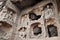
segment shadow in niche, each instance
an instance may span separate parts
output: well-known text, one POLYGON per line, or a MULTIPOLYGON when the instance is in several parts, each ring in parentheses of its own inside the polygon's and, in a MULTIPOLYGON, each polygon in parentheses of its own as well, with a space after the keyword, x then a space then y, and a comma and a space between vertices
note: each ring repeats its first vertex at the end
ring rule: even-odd
POLYGON ((38 35, 42 33, 41 28, 42 27, 36 27, 32 30, 34 31, 34 35, 38 35))
POLYGON ((16 5, 20 10, 22 10, 26 8, 31 7, 42 1, 43 0, 24 0, 20 1, 15 1, 17 2, 12 1, 12 3, 16 5))
POLYGON ((33 30, 33 34, 37 36, 38 35, 42 33, 42 28, 38 26, 40 23, 33 23, 31 26, 31 27, 33 30))
POLYGON ((22 27, 17 31, 22 31, 20 30, 24 29, 24 32, 27 28, 26 27, 22 27))
POLYGON ((41 18, 41 15, 37 15, 33 13, 29 13, 29 19, 34 20, 39 20, 37 19, 41 18))
POLYGON ((52 3, 48 3, 48 4, 44 6, 43 10, 47 8, 49 5, 49 8, 53 8, 53 4, 52 3))
POLYGON ((53 25, 49 25, 47 26, 48 30, 49 37, 53 37, 58 36, 57 27, 53 25))

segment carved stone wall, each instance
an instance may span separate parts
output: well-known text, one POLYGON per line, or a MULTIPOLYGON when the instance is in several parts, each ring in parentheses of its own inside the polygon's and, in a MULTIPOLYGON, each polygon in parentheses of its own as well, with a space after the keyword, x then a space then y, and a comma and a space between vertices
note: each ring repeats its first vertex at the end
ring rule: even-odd
POLYGON ((26 0, 27 1, 19 0, 8 0, 6 1, 0 1, 0 40, 59 40, 60 38, 60 22, 59 17, 60 19, 59 15, 60 17, 59 13, 58 4, 57 2, 59 1, 55 0, 44 0, 38 1, 40 0, 35 1, 37 0, 33 1, 35 0, 30 0, 30 2, 26 0))

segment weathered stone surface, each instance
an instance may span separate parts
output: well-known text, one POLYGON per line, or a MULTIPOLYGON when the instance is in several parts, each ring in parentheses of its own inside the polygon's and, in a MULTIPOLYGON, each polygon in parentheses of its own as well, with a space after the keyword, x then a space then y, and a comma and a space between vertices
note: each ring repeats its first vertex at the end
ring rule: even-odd
POLYGON ((60 11, 59 8, 60 10, 59 6, 60 4, 59 3, 60 1, 58 0, 0 0, 0 40, 60 40, 60 11))

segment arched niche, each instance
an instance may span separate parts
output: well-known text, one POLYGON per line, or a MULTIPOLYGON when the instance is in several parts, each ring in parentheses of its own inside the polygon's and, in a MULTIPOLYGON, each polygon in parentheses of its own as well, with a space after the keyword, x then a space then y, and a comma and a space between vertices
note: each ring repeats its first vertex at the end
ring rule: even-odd
POLYGON ((58 31, 57 26, 56 26, 52 24, 47 26, 48 32, 49 37, 54 37, 58 36, 58 31))
POLYGON ((19 28, 18 32, 19 30, 19 37, 23 39, 23 38, 26 39, 27 37, 27 28, 26 27, 23 27, 19 28))
POLYGON ((30 27, 33 32, 33 35, 38 36, 40 34, 42 34, 42 29, 39 25, 41 24, 39 22, 31 24, 31 26, 30 27))
POLYGON ((43 9, 44 13, 44 18, 47 19, 51 17, 54 17, 56 15, 55 10, 53 3, 49 3, 45 5, 43 9))
MULTIPOLYGON (((38 20, 39 18, 41 18, 41 15, 36 15, 36 13, 33 12, 29 12, 29 19, 34 21, 34 20, 38 20)), ((38 14, 38 13, 37 13, 38 14)))
POLYGON ((0 21, 0 38, 6 39, 10 38, 13 30, 12 25, 11 25, 6 22, 0 21))

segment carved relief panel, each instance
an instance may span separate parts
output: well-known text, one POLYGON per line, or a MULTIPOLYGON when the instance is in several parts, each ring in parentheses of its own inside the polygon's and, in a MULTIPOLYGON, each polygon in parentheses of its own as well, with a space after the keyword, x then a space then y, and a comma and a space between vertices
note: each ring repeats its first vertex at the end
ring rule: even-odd
MULTIPOLYGON (((25 35, 25 39, 27 39, 27 38, 31 38, 31 39, 38 38, 39 39, 39 38, 45 38, 45 37, 58 37, 59 34, 60 32, 57 31, 60 29, 59 27, 60 25, 59 25, 59 22, 57 21, 57 18, 55 17, 56 13, 55 13, 55 9, 53 3, 49 3, 45 5, 40 7, 41 6, 34 8, 30 10, 29 11, 27 10, 26 12, 22 12, 25 13, 21 16, 21 19, 20 19, 20 28, 23 28, 22 30, 25 28, 26 31, 23 31, 23 34, 27 34, 25 35), (28 11, 28 12, 27 11, 28 11), (59 29, 58 29, 59 28, 59 29)), ((22 32, 21 31, 19 31, 20 33, 19 35, 20 35, 20 37, 24 38, 23 36, 21 36, 22 35, 22 32)))

